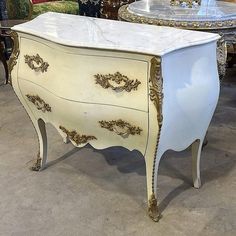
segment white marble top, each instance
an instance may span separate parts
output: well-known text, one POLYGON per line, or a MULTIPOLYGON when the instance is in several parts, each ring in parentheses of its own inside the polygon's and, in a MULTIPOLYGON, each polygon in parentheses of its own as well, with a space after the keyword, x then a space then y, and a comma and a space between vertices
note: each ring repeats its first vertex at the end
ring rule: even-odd
POLYGON ((172 51, 188 46, 201 44, 217 40, 220 35, 209 33, 184 30, 167 27, 160 27, 149 25, 132 23, 117 21, 92 18, 81 16, 49 12, 41 15, 29 22, 15 26, 12 29, 16 31, 30 34, 64 45, 79 47, 107 49, 141 53, 160 56, 172 51))

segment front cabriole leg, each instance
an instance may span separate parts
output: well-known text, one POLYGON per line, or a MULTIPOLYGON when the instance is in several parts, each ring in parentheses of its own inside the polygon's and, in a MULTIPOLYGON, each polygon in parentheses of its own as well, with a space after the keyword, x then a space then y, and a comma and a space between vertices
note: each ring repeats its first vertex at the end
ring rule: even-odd
POLYGON ((37 159, 35 163, 31 168, 31 170, 35 171, 39 171, 44 169, 46 164, 47 154, 47 137, 45 123, 42 119, 38 119, 40 120, 33 122, 34 126, 38 136, 39 144, 39 151, 37 157, 37 159))
POLYGON ((160 158, 162 157, 158 155, 158 147, 161 131, 163 117, 162 117, 163 89, 163 82, 161 72, 161 57, 153 57, 151 60, 149 87, 149 135, 146 153, 145 152, 146 173, 147 183, 148 205, 148 213, 150 217, 153 221, 159 221, 160 217, 160 213, 158 208, 157 195, 157 189, 156 185, 158 168, 160 158))

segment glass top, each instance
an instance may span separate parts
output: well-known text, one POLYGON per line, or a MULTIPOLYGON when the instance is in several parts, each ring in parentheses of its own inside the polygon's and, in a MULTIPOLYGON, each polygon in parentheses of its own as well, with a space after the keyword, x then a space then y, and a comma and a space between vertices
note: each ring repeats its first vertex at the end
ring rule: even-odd
POLYGON ((191 8, 182 6, 170 6, 170 0, 144 0, 131 3, 128 7, 128 11, 136 15, 158 19, 180 21, 215 21, 236 20, 236 3, 222 1, 208 0, 202 0, 200 6, 195 5, 191 8))

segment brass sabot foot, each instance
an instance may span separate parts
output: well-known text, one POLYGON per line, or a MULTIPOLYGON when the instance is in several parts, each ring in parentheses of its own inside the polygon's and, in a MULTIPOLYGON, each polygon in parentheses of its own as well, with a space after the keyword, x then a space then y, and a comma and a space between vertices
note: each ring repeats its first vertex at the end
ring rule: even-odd
POLYGON ((41 159, 39 153, 37 156, 37 159, 33 166, 30 168, 30 170, 35 171, 39 171, 41 168, 41 159))
POLYGON ((153 221, 158 222, 160 220, 161 216, 158 208, 157 201, 157 200, 154 194, 152 194, 149 200, 148 211, 149 216, 153 221))

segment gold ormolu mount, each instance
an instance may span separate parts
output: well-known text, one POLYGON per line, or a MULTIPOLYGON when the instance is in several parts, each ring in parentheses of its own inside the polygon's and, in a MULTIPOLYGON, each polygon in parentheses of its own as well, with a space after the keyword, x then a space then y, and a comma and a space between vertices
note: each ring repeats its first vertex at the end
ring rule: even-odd
POLYGON ((105 75, 101 74, 97 74, 93 76, 96 78, 95 82, 105 89, 111 88, 111 89, 116 91, 119 92, 123 91, 130 92, 133 90, 137 90, 139 85, 142 83, 136 79, 136 80, 129 79, 127 76, 123 75, 119 72, 117 72, 113 74, 107 74, 105 75), (114 84, 115 82, 116 86, 112 85, 113 82, 114 84))
POLYGON ((79 134, 74 130, 70 131, 64 127, 60 125, 59 128, 67 135, 70 140, 76 143, 76 145, 78 145, 86 143, 91 140, 95 140, 98 139, 94 136, 88 135, 83 135, 79 134))
POLYGON ((24 56, 25 60, 25 62, 30 68, 36 72, 47 72, 47 70, 49 66, 48 62, 44 62, 44 60, 38 55, 40 54, 37 54, 32 56, 26 55, 24 56))
POLYGON ((148 212, 149 216, 153 221, 157 222, 159 221, 161 217, 158 207, 157 200, 154 193, 153 192, 149 200, 148 205, 148 212))

